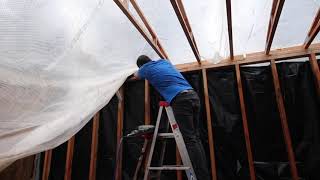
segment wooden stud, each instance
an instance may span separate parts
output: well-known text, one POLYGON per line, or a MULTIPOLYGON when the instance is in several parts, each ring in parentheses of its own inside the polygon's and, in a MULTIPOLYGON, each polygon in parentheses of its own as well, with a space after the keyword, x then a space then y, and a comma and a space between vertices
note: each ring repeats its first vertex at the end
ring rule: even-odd
POLYGON ((227 17, 228 29, 229 43, 230 55, 230 59, 233 59, 234 58, 233 45, 233 39, 232 22, 232 15, 231 0, 226 0, 226 5, 227 17))
POLYGON ((269 54, 274 37, 276 30, 280 17, 283 7, 285 0, 273 0, 273 3, 270 17, 268 31, 267 35, 266 42, 265 54, 269 54))
POLYGON ((145 118, 144 116, 145 119, 144 120, 146 125, 150 125, 151 124, 150 111, 150 90, 149 83, 146 79, 145 82, 145 89, 144 104, 144 114, 145 118))
POLYGON ((315 80, 317 91, 318 98, 320 98, 320 72, 319 67, 316 56, 314 53, 311 53, 309 57, 309 60, 313 74, 315 78, 315 80))
POLYGON ((212 180, 217 180, 216 164, 215 159, 214 147, 213 132, 211 120, 211 113, 209 97, 208 89, 207 76, 206 69, 202 69, 202 73, 204 90, 204 94, 206 111, 207 120, 208 136, 209 148, 210 154, 211 172, 212 176, 212 180))
POLYGON ((51 148, 49 151, 48 149, 45 153, 44 162, 43 169, 42 180, 48 180, 49 178, 50 170, 51 166, 52 150, 51 148))
POLYGON ((296 163, 294 154, 291 140, 290 133, 288 125, 287 118, 285 110, 284 102, 283 97, 281 91, 278 75, 277 68, 275 62, 275 60, 271 60, 271 67, 276 97, 281 122, 283 133, 287 151, 289 163, 290 164, 292 179, 295 180, 299 180, 298 174, 297 171, 296 163))
MULTIPOLYGON (((124 91, 122 86, 119 90, 119 93, 121 97, 121 100, 119 100, 118 105, 117 125, 117 147, 119 146, 120 140, 123 134, 123 125, 124 107, 124 91)), ((118 150, 121 152, 119 156, 119 158, 117 166, 116 175, 116 180, 121 180, 122 178, 122 149, 118 150)))
POLYGON ((245 104, 244 99, 242 84, 241 77, 240 68, 239 64, 237 64, 235 65, 236 71, 237 83, 238 87, 238 91, 240 103, 243 125, 245 140, 247 152, 248 161, 250 174, 250 180, 254 180, 256 179, 254 165, 253 157, 251 148, 250 137, 247 119, 245 104))
POLYGON ((314 19, 310 29, 304 43, 304 48, 307 49, 310 45, 314 39, 317 35, 320 29, 320 10, 319 8, 315 18, 314 19))
MULTIPOLYGON (((144 121, 145 125, 149 125, 151 124, 150 103, 150 90, 149 83, 146 79, 145 82, 145 88, 144 105, 144 121)), ((145 156, 143 160, 143 165, 144 171, 147 167, 147 160, 149 156, 150 147, 149 140, 145 140, 148 142, 146 142, 145 151, 145 156)))
POLYGON ((297 46, 286 48, 274 50, 270 51, 270 55, 267 55, 263 52, 259 52, 247 54, 245 57, 242 55, 234 56, 234 60, 226 59, 225 59, 220 62, 216 64, 209 62, 212 60, 208 60, 202 61, 202 64, 200 65, 197 63, 189 63, 176 65, 176 67, 180 72, 197 71, 195 70, 207 69, 216 68, 220 67, 233 66, 236 64, 242 65, 247 64, 252 64, 266 62, 270 61, 271 59, 280 60, 304 57, 309 56, 309 54, 313 53, 317 54, 320 53, 320 43, 315 43, 317 44, 312 44, 308 49, 304 49, 303 46, 297 46))
POLYGON ((125 8, 129 9, 129 0, 122 0, 122 2, 125 8))
POLYGON ((173 7, 180 23, 185 34, 193 52, 199 64, 201 64, 201 59, 196 42, 194 38, 192 30, 186 14, 183 4, 181 0, 170 0, 173 7))
POLYGON ((158 43, 154 43, 156 42, 148 36, 147 33, 138 22, 135 18, 129 11, 125 6, 121 0, 114 0, 114 1, 118 6, 131 22, 140 33, 145 39, 149 44, 156 52, 161 58, 168 59, 168 57, 164 50, 160 48, 163 46, 159 46, 159 39, 157 38, 158 43))
POLYGON ((72 170, 72 165, 74 150, 75 136, 72 137, 68 140, 67 149, 66 159, 65 170, 64 180, 71 180, 72 170))
POLYGON ((94 115, 93 120, 92 134, 91 147, 90 164, 89 176, 89 180, 95 180, 96 178, 96 165, 98 149, 98 145, 99 131, 99 124, 100 114, 99 112, 94 115))
MULTIPOLYGON (((181 156, 180 156, 178 148, 176 146, 176 164, 178 165, 182 165, 182 163, 181 156)), ((182 172, 183 171, 176 171, 177 179, 178 180, 182 180, 183 179, 182 172)))

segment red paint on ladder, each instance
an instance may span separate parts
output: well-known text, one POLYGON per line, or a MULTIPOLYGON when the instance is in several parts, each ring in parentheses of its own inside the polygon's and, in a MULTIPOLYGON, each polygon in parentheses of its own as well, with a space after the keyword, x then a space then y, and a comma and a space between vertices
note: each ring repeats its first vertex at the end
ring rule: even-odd
POLYGON ((171 105, 167 102, 165 101, 164 101, 160 101, 159 104, 159 106, 162 106, 167 107, 171 105))
POLYGON ((178 128, 178 124, 173 124, 172 127, 174 130, 178 128))

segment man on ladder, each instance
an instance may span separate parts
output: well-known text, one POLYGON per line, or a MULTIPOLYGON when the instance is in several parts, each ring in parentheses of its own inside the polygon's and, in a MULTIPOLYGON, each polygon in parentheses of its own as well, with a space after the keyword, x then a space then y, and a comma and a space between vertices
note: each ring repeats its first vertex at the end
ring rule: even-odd
POLYGON ((131 79, 147 79, 150 83, 164 98, 171 106, 182 135, 197 178, 199 180, 209 180, 210 176, 208 171, 204 149, 199 136, 198 127, 199 123, 200 103, 198 95, 184 78, 168 60, 162 59, 153 62, 148 56, 142 55, 137 60, 137 65, 139 69, 131 79))

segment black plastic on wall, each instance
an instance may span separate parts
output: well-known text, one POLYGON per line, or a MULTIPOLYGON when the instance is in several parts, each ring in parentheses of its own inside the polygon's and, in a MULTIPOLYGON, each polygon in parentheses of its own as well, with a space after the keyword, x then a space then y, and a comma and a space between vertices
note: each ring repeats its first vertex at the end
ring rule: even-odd
POLYGON ((71 179, 73 180, 88 179, 89 175, 90 159, 91 147, 92 127, 92 120, 90 120, 75 136, 74 153, 73 157, 72 170, 71 179))
POLYGON ((97 167, 96 172, 96 179, 101 180, 112 179, 114 175, 115 162, 117 141, 117 130, 118 100, 117 96, 113 96, 113 97, 109 102, 107 106, 100 110, 99 130, 98 143, 97 167))
POLYGON ((227 69, 210 70, 207 72, 208 84, 209 98, 211 110, 212 124, 216 163, 217 176, 219 180, 226 179, 234 180, 235 179, 249 179, 248 166, 242 125, 242 121, 240 108, 237 87, 235 69, 233 68, 225 68, 227 69))
POLYGON ((64 179, 65 168, 65 164, 67 148, 67 142, 66 142, 61 145, 54 149, 53 148, 52 155, 51 164, 51 168, 49 176, 49 180, 59 180, 64 179))
MULTIPOLYGON (((141 81, 130 82, 126 82, 124 86, 124 116, 123 129, 124 135, 129 133, 140 125, 144 125, 144 81, 140 80, 141 81)), ((128 139, 123 142, 123 173, 122 180, 129 180, 133 177, 135 169, 141 150, 143 143, 143 139, 128 139)))
POLYGON ((311 70, 309 61, 304 63, 280 63, 277 65, 282 93, 284 98, 285 106, 287 113, 289 127, 296 159, 299 164, 298 166, 299 175, 307 179, 320 179, 319 171, 320 173, 320 104, 317 100, 316 88, 314 81, 314 77, 311 70))
MULTIPOLYGON (((251 142, 254 154, 254 158, 257 177, 264 180, 271 180, 290 179, 291 175, 285 146, 275 96, 272 75, 269 65, 264 67, 245 67, 241 69, 242 80, 244 85, 244 90, 249 126, 251 142)), ((311 180, 319 179, 320 176, 315 174, 320 171, 315 170, 320 167, 319 154, 319 137, 319 124, 315 123, 320 120, 319 113, 319 102, 317 102, 313 77, 310 70, 309 62, 291 63, 283 63, 277 64, 280 84, 284 99, 286 112, 293 145, 293 149, 296 155, 297 166, 299 175, 302 179, 311 180), (308 155, 313 161, 310 163, 306 158, 308 155), (311 134, 308 132, 314 132, 311 134)))

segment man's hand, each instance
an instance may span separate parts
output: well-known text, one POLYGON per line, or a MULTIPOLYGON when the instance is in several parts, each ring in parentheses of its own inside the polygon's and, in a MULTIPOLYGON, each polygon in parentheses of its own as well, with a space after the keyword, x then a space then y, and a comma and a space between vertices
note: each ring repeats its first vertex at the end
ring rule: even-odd
POLYGON ((128 81, 132 81, 139 80, 140 79, 137 72, 135 72, 135 73, 129 76, 127 80, 128 81))

